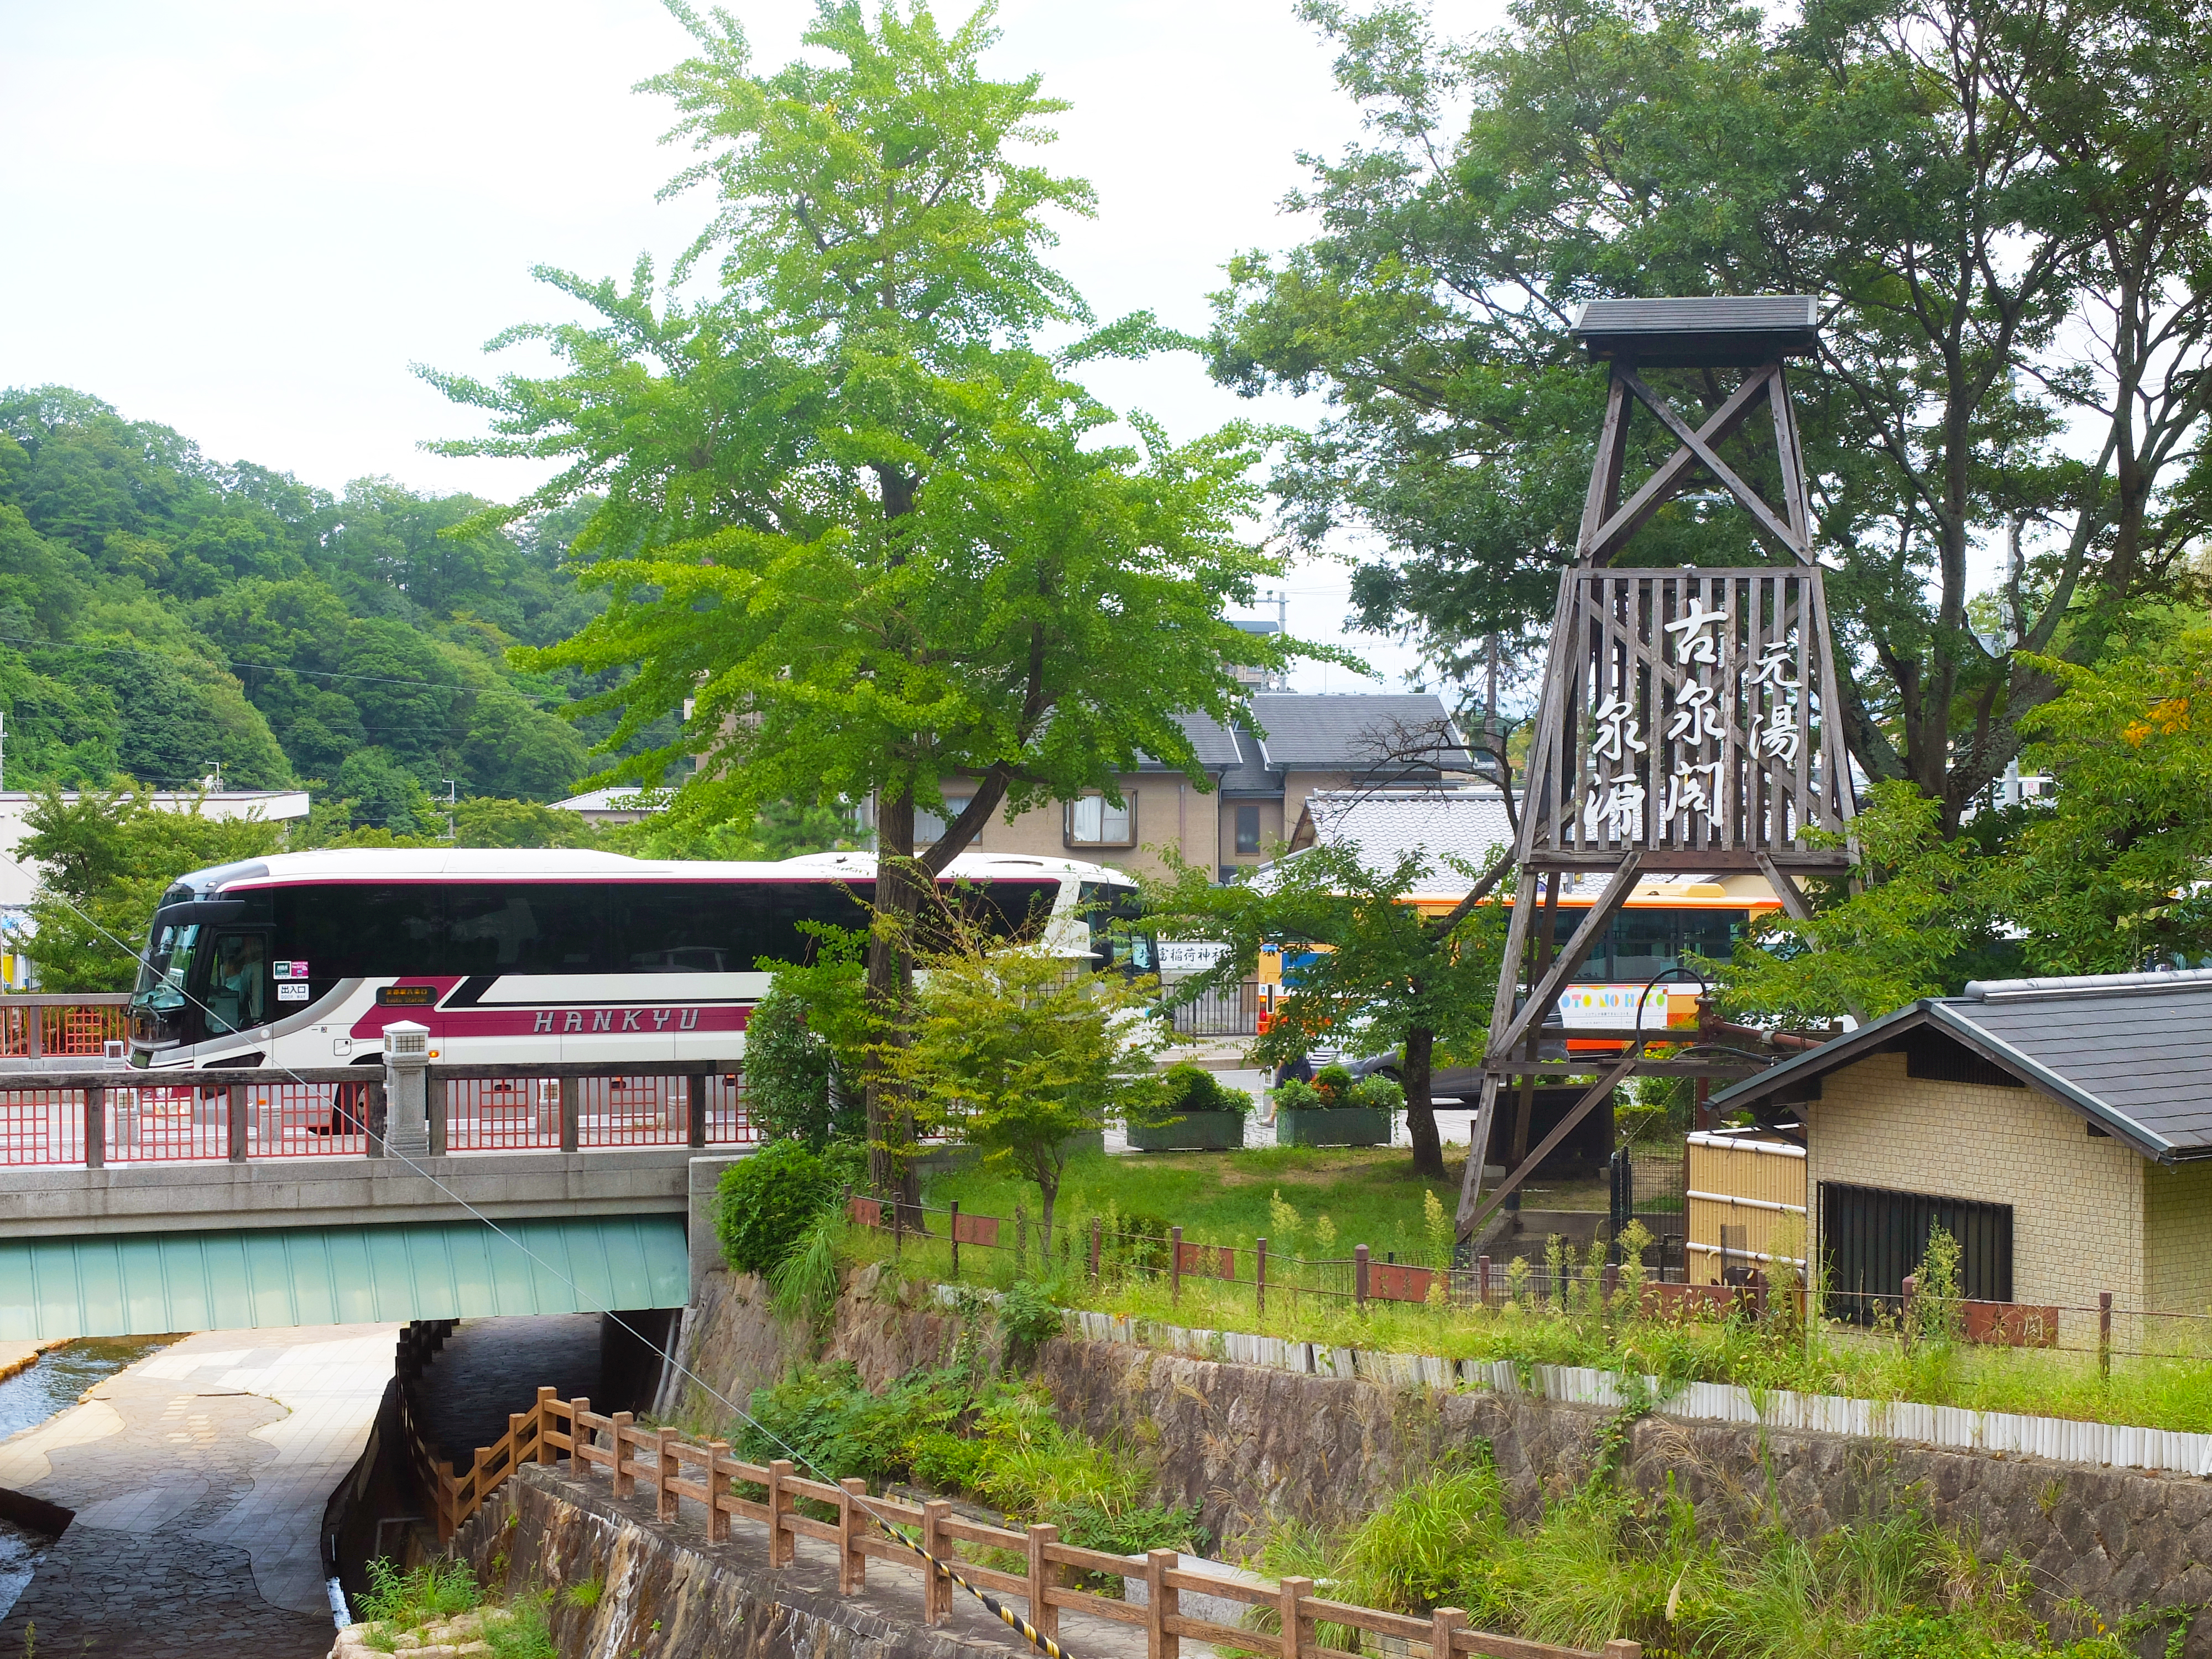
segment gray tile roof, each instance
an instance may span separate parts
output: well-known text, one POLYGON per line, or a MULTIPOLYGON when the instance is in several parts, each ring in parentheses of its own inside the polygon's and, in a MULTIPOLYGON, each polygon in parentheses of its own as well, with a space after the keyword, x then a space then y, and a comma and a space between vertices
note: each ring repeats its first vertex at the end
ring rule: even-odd
MULTIPOLYGON (((1213 773, 1238 764, 1241 758, 1235 736, 1225 727, 1204 714, 1185 713, 1175 717, 1192 744, 1201 769, 1213 773)), ((1144 755, 1139 761, 1139 770, 1179 770, 1152 757, 1144 755)))
POLYGON ((1366 694, 1334 696, 1306 693, 1257 694, 1251 699, 1255 723, 1266 734, 1260 739, 1264 763, 1271 768, 1372 772, 1384 776, 1430 775, 1440 769, 1467 770, 1474 764, 1443 702, 1433 694, 1366 694))
POLYGON ((1487 866, 1495 851, 1512 847, 1515 838, 1501 793, 1494 787, 1451 789, 1355 790, 1315 792, 1305 803, 1316 841, 1348 846, 1369 870, 1389 871, 1409 854, 1423 854, 1426 872, 1460 882, 1449 860, 1455 859, 1479 870, 1487 866))
POLYGON ((1715 1097, 1715 1106, 1748 1105, 1791 1082, 1813 1078, 1879 1051, 1916 1030, 1932 1027, 2027 1085, 2057 1097, 2150 1158, 2166 1163, 2212 1156, 2212 970, 1978 982, 1961 997, 1922 1000, 1715 1097))
POLYGON ((1699 296, 1589 301, 1580 308, 1571 331, 1593 357, 1620 357, 1650 366, 1757 363, 1774 356, 1808 354, 1817 349, 1818 300, 1804 295, 1759 295, 1752 296, 1699 296))

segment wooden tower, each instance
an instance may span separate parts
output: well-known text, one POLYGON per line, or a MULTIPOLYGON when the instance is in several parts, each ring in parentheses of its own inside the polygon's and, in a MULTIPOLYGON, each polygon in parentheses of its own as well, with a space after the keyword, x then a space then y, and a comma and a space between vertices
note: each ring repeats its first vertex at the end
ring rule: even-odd
POLYGON ((1741 1076, 1756 1062, 1692 1047, 1665 1060, 1643 1055, 1652 1030, 1577 1030, 1578 1038, 1620 1038, 1626 1047, 1541 1146, 1528 1146, 1534 1087, 1541 1073, 1589 1073, 1591 1062, 1540 1059, 1540 1037, 1562 994, 1643 876, 1661 872, 1761 872, 1792 915, 1806 914, 1796 873, 1844 867, 1852 802, 1839 716, 1830 696, 1836 668, 1820 566, 1814 561, 1802 453, 1783 365, 1817 346, 1815 301, 1799 296, 1595 301, 1583 306, 1573 333, 1594 358, 1610 363, 1608 397, 1572 566, 1563 572, 1520 817, 1517 884, 1457 1224, 1469 1238, 1575 1125, 1632 1073, 1741 1076), (1666 501, 1710 481, 1746 510, 1784 562, 1750 568, 1620 568, 1613 562, 1666 501), (1693 428, 1640 377, 1647 367, 1741 372, 1740 384, 1702 425, 1693 428), (1718 452, 1762 407, 1772 422, 1784 500, 1770 505, 1718 452), (1673 434, 1677 447, 1624 503, 1620 487, 1632 415, 1641 408, 1673 434), (1485 1202, 1480 1172, 1502 1096, 1515 1112, 1507 1176, 1485 1202), (1569 938, 1556 934, 1561 893, 1577 887, 1577 920, 1569 938))

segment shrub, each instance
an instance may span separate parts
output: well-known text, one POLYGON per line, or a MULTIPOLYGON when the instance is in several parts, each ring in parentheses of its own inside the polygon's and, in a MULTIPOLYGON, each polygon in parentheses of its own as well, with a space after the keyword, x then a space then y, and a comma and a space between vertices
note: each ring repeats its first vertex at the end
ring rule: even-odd
POLYGON ((754 1121, 770 1136, 794 1136, 817 1152, 834 1139, 854 1139, 865 1133, 865 1118, 856 1091, 836 1049, 809 1026, 809 1010, 800 997, 774 988, 753 1009, 746 1027, 744 1077, 748 1109, 754 1121))
POLYGON ((1352 1087, 1353 1080, 1348 1069, 1340 1063, 1332 1062, 1315 1073, 1314 1085, 1331 1104, 1335 1104, 1344 1097, 1352 1087))
POLYGON ((1018 1281, 1006 1292, 999 1311, 1000 1322, 1015 1343, 1032 1347, 1061 1332, 1064 1323, 1062 1310, 1045 1287, 1027 1279, 1018 1281))
POLYGON ((1273 1093, 1278 1109, 1316 1109, 1329 1103, 1315 1085, 1297 1079, 1286 1079, 1275 1086, 1273 1093))
POLYGON ((777 1140, 725 1170, 717 1187, 716 1230, 726 1261, 736 1271, 764 1274, 770 1273, 799 1244, 818 1214, 832 1202, 836 1191, 832 1167, 799 1140, 777 1140))
POLYGON ((1395 1112, 1405 1109, 1404 1090, 1395 1079, 1377 1073, 1363 1079, 1352 1085, 1344 1097, 1347 1103, 1352 1107, 1395 1112))

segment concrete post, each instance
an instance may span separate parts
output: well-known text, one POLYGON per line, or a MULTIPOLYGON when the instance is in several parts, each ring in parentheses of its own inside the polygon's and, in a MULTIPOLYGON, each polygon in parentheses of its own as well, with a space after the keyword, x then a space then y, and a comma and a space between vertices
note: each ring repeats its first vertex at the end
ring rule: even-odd
POLYGON ((246 1086, 240 1085, 231 1085, 228 1091, 227 1108, 228 1158, 233 1163, 246 1162, 249 1134, 246 1086))
POLYGON ((708 1111, 707 1100, 708 1078, 703 1074, 692 1074, 687 1079, 687 1142, 694 1149, 706 1146, 708 1111))
POLYGON ((579 1150, 580 1133, 580 1079, 574 1076, 563 1076, 559 1080, 560 1127, 560 1150, 571 1152, 579 1150))
POLYGON ((105 1167, 106 1117, 106 1090, 96 1085, 84 1090, 83 1151, 86 1168, 97 1170, 105 1167))
POLYGON ((389 1154, 411 1158, 430 1156, 428 1103, 428 1030, 418 1022, 398 1021, 387 1027, 384 1034, 384 1064, 388 1099, 386 1146, 389 1154))
POLYGON ((442 1157, 447 1154, 451 1079, 443 1074, 426 1073, 426 1106, 428 1151, 431 1157, 442 1157))

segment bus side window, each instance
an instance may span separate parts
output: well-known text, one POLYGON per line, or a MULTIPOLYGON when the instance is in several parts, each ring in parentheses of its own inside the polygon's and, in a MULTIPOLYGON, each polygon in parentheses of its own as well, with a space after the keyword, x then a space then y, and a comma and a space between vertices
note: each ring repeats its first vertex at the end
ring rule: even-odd
POLYGON ((265 944, 260 933, 223 933, 214 936, 212 962, 206 995, 207 1026, 211 1036, 244 1030, 268 1021, 270 975, 265 944))
POLYGON ((583 884, 517 883, 453 887, 447 893, 445 972, 454 974, 575 974, 605 970, 604 908, 599 890, 583 884))

